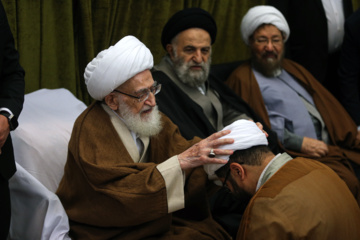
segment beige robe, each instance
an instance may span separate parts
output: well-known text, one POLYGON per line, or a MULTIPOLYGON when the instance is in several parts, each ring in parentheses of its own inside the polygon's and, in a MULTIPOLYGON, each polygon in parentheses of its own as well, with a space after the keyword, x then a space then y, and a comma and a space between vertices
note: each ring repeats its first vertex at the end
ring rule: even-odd
MULTIPOLYGON (((300 82, 313 98, 316 107, 324 121, 330 137, 331 141, 335 145, 328 145, 329 149, 329 153, 324 157, 315 159, 322 162, 334 170, 346 183, 360 205, 360 187, 358 179, 356 178, 350 165, 349 160, 354 162, 360 165, 360 141, 356 140, 357 128, 354 122, 343 107, 308 71, 298 64, 288 59, 284 59, 283 64, 283 68, 300 82)), ((238 67, 230 76, 225 83, 231 88, 251 106, 254 110, 264 121, 269 126, 271 126, 268 114, 257 82, 250 66, 250 62, 246 62, 238 67)), ((284 149, 292 156, 310 157, 305 154, 284 149)))
POLYGON ((162 114, 163 130, 158 136, 150 138, 150 143, 148 149, 148 163, 135 163, 128 152, 111 122, 109 116, 101 106, 99 102, 95 102, 84 111, 76 121, 69 144, 68 160, 65 166, 64 176, 59 186, 57 193, 70 219, 70 236, 74 239, 212 239, 229 239, 228 234, 212 219, 208 205, 206 188, 208 181, 206 173, 200 167, 185 172, 185 209, 179 210, 171 214, 168 213, 167 193, 164 179, 157 168, 158 164, 183 151, 201 139, 197 138, 187 142, 181 135, 177 127, 166 117, 162 114))
POLYGON ((360 239, 360 210, 355 200, 343 181, 329 168, 323 164, 309 159, 301 158, 296 158, 289 161, 270 177, 259 189, 250 201, 244 213, 237 236, 237 240, 254 240, 265 239, 269 240, 290 239, 306 239, 310 240, 331 239, 360 239))

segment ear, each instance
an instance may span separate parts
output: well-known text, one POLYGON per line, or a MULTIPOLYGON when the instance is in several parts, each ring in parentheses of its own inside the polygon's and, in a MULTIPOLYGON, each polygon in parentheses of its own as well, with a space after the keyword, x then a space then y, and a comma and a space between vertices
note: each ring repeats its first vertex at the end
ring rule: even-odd
POLYGON ((241 164, 233 162, 233 163, 230 164, 230 168, 232 173, 234 174, 233 177, 235 177, 242 181, 246 178, 246 171, 245 169, 241 164))
POLYGON ((106 95, 104 99, 106 104, 113 110, 115 111, 118 110, 118 104, 119 106, 118 98, 115 93, 111 93, 107 95, 106 95))
POLYGON ((172 44, 167 44, 166 46, 166 50, 172 60, 173 60, 174 56, 173 52, 173 48, 172 44))

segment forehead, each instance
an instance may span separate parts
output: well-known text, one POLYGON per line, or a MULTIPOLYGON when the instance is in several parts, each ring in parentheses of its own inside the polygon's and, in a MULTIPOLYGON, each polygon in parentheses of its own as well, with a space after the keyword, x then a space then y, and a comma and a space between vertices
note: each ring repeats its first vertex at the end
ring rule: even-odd
POLYGON ((137 74, 118 87, 120 89, 129 91, 134 92, 139 91, 139 90, 151 87, 154 83, 150 70, 145 70, 137 74))
POLYGON ((190 46, 188 45, 194 46, 205 47, 211 46, 211 38, 209 33, 203 29, 199 28, 190 28, 179 33, 177 36, 178 41, 178 45, 185 46, 190 46))
POLYGON ((265 24, 256 29, 253 35, 254 37, 265 36, 280 36, 282 35, 280 30, 275 26, 270 24, 265 24))

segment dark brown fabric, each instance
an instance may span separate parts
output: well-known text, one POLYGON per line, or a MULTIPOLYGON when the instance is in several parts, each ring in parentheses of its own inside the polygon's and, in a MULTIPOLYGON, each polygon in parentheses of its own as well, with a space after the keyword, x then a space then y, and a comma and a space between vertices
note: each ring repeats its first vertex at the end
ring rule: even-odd
POLYGON ((352 195, 343 182, 336 174, 323 164, 306 158, 295 158, 288 162, 281 168, 269 179, 264 184, 255 194, 248 205, 244 213, 237 236, 237 240, 244 239, 251 240, 264 239, 273 240, 284 239, 310 239, 314 240, 323 239, 360 239, 360 233, 359 227, 360 221, 360 211, 358 206, 352 195))
MULTIPOLYGON (((298 64, 286 58, 283 62, 284 69, 300 81, 300 82, 311 95, 318 110, 323 118, 331 139, 334 145, 329 146, 329 154, 325 157, 315 159, 323 162, 333 169, 346 183, 360 204, 360 189, 359 182, 356 178, 348 161, 352 161, 360 165, 360 143, 356 138, 357 130, 356 125, 343 107, 308 71, 298 64)), ((232 89, 249 104, 268 126, 271 126, 267 111, 257 82, 250 66, 250 62, 246 62, 240 66, 231 74, 226 83, 232 89)), ((285 150, 293 156, 309 157, 306 154, 285 150)))
POLYGON ((200 140, 196 138, 191 141, 187 141, 180 135, 177 127, 166 117, 162 114, 163 130, 159 135, 150 139, 150 155, 148 163, 134 163, 113 126, 108 115, 102 108, 99 102, 95 102, 84 111, 76 121, 69 145, 68 159, 65 168, 64 176, 59 186, 57 193, 62 202, 70 220, 71 229, 70 234, 75 239, 146 239, 152 237, 159 239, 228 239, 228 235, 211 217, 207 200, 206 185, 208 181, 206 173, 201 167, 186 171, 185 196, 185 208, 168 215, 167 197, 165 183, 156 165, 181 152, 200 140))

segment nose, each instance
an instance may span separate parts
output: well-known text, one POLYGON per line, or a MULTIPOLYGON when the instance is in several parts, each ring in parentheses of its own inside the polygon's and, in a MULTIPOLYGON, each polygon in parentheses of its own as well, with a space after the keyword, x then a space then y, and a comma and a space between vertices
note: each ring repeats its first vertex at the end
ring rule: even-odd
POLYGON ((271 51, 273 51, 274 47, 273 43, 270 39, 265 46, 266 48, 266 50, 271 51))
POLYGON ((156 99, 155 95, 151 92, 150 91, 148 99, 146 99, 144 104, 148 105, 152 107, 154 107, 156 104, 156 99))
POLYGON ((197 52, 196 50, 193 56, 193 61, 196 63, 201 63, 202 61, 202 57, 201 50, 197 50, 197 52))

